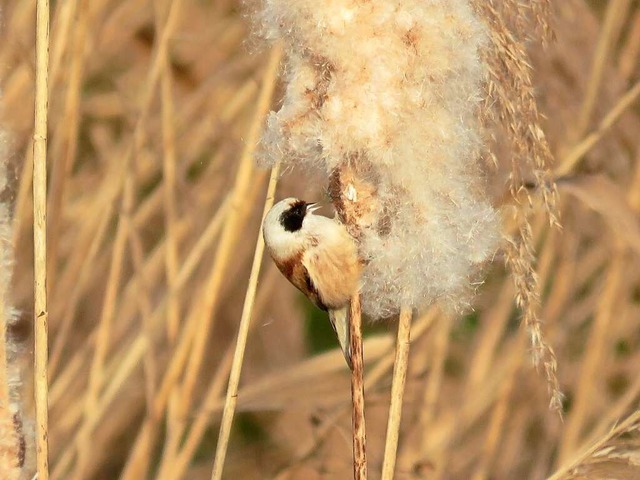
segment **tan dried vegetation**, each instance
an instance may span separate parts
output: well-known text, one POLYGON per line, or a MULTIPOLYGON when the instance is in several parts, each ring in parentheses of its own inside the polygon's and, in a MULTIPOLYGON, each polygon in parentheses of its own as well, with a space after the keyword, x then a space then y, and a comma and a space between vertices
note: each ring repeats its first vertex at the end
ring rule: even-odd
MULTIPOLYGON (((248 337, 243 363, 236 354, 232 379, 242 375, 227 401, 229 440, 217 457, 224 462, 223 479, 340 479, 352 476, 349 374, 338 348, 311 357, 309 335, 320 335, 317 325, 307 323, 311 310, 266 259, 256 285, 260 255, 259 223, 265 204, 268 172, 255 168, 253 156, 266 113, 282 95, 276 79, 280 52, 255 49, 243 7, 234 1, 60 0, 52 4, 49 127, 48 235, 50 463, 52 479, 210 479, 240 317, 248 337)), ((470 314, 456 319, 432 309, 414 322, 396 471, 396 479, 559 479, 639 478, 640 318, 640 3, 630 0, 556 2, 548 18, 556 36, 543 50, 534 31, 550 2, 483 2, 486 16, 507 22, 493 27, 493 41, 529 50, 525 57, 505 46, 508 62, 492 64, 500 127, 494 131, 496 167, 487 168, 495 205, 517 212, 511 228, 525 238, 496 256, 470 314), (550 225, 547 209, 553 194, 550 180, 536 172, 548 156, 535 125, 535 96, 553 157, 562 230, 550 225), (548 385, 555 395, 554 376, 565 395, 564 422, 548 408, 548 385), (539 376, 531 366, 531 339, 543 372, 539 376), (517 275, 515 285, 503 264, 506 257, 517 275), (515 303, 524 308, 525 330, 515 303)), ((7 416, 6 350, 23 378, 13 395, 22 396, 27 425, 32 419, 31 342, 33 293, 31 192, 34 74, 34 2, 5 0, 0 8, 0 124, 8 134, 8 186, 2 197, 11 201, 15 267, 9 295, 1 294, 0 312, 15 306, 22 312, 0 339, 0 426, 4 432, 16 421, 7 416)), ((379 328, 364 339, 369 476, 376 479, 381 469, 394 354, 393 328, 379 328)), ((323 192, 298 171, 282 178, 276 194, 319 198, 323 192)), ((7 434, 0 443, 0 468, 15 469, 16 439, 7 434)), ((0 293, 9 288, 3 272, 0 293)))

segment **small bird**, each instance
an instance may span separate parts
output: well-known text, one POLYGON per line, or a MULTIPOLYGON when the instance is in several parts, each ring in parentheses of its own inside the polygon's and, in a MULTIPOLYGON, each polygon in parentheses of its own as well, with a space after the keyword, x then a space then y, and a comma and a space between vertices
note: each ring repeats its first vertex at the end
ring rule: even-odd
POLYGON ((278 268, 288 280, 308 297, 317 307, 328 312, 331 323, 336 334, 348 365, 352 370, 352 364, 349 329, 349 310, 351 297, 358 290, 361 268, 355 243, 344 226, 337 221, 313 213, 320 206, 295 198, 286 198, 272 207, 265 217, 263 224, 263 233, 266 247, 278 268))

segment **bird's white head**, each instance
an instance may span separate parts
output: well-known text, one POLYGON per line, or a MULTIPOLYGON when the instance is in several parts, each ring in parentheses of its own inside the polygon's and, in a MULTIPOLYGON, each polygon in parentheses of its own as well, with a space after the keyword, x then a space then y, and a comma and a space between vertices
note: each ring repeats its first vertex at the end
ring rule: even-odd
POLYGON ((291 197, 280 201, 272 207, 265 217, 263 224, 263 232, 266 246, 275 259, 285 260, 303 252, 309 239, 309 235, 305 227, 305 222, 318 207, 316 203, 310 203, 291 197))

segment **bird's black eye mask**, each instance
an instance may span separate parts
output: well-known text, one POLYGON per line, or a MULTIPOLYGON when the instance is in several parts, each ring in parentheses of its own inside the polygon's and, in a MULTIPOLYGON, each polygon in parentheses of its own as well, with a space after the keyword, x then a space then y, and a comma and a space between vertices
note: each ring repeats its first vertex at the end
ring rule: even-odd
POLYGON ((301 229, 304 218, 307 212, 307 203, 303 201, 298 201, 280 215, 280 222, 286 231, 291 232, 295 232, 301 229))

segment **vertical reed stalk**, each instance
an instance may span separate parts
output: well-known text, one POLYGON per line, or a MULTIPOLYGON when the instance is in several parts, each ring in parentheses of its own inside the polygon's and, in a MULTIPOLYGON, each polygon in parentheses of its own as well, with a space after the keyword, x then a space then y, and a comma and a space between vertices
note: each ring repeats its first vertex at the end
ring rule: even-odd
MULTIPOLYGON (((169 58, 169 52, 165 49, 161 60, 162 64, 161 91, 161 114, 163 149, 163 189, 164 223, 166 231, 167 245, 165 252, 165 267, 168 288, 171 293, 168 303, 167 337, 172 344, 176 342, 178 334, 180 314, 180 296, 175 287, 179 267, 178 262, 178 247, 176 237, 176 228, 178 216, 176 193, 177 188, 176 167, 176 157, 173 90, 173 81, 169 58)), ((171 2, 168 15, 178 15, 175 9, 179 7, 179 2, 171 2)), ((161 2, 156 2, 156 9, 161 10, 161 2)), ((160 27, 162 20, 158 14, 157 22, 160 27)))
POLYGON ((423 397, 423 405, 421 414, 419 418, 420 423, 423 429, 422 446, 426 450, 428 439, 427 430, 431 425, 435 417, 438 399, 441 394, 443 380, 445 376, 444 369, 449 346, 450 335, 453 323, 453 317, 449 314, 442 314, 439 323, 437 330, 434 335, 433 349, 429 375, 423 397))
MULTIPOLYGON (((253 262, 241 317, 236 344, 225 401, 212 473, 212 480, 221 480, 234 415, 236 409, 240 377, 255 300, 258 281, 265 247, 263 235, 259 229, 254 255, 253 262)), ((264 218, 273 205, 279 172, 278 162, 272 169, 265 200, 262 218, 264 218)))
POLYGON ((48 88, 49 33, 49 0, 37 0, 36 11, 36 74, 35 97, 35 119, 33 145, 34 155, 33 181, 34 270, 34 372, 36 423, 37 468, 38 480, 45 480, 49 479, 48 466, 48 379, 47 368, 48 346, 48 322, 46 280, 46 183, 48 88))
POLYGON ((407 373, 410 343, 410 337, 412 314, 412 310, 407 307, 403 307, 400 313, 398 328, 395 358, 391 395, 391 400, 388 419, 382 474, 382 480, 392 480, 394 476, 400 427, 402 412, 402 406, 407 373))
POLYGON ((276 45, 272 50, 265 71, 260 94, 257 103, 255 114, 246 137, 246 143, 240 159, 232 196, 232 208, 237 210, 228 218, 217 249, 213 268, 207 282, 207 290, 210 294, 204 299, 199 327, 199 334, 194 340, 188 364, 185 370, 181 389, 182 411, 186 411, 191 404, 195 387, 199 379, 200 368, 204 359, 206 344, 213 326, 212 314, 219 301, 220 290, 225 279, 226 270, 231 261, 233 249, 241 232, 243 215, 246 210, 246 199, 249 194, 253 170, 253 161, 254 153, 265 116, 271 104, 282 53, 282 46, 276 45))
MULTIPOLYGON (((169 396, 183 366, 186 361, 192 337, 188 325, 185 325, 169 362, 166 367, 149 416, 146 419, 130 451, 130 455, 120 478, 124 480, 130 480, 139 478, 146 473, 150 459, 161 414, 165 409, 169 401, 169 396)), ((208 248, 217 237, 228 212, 229 202, 227 198, 223 203, 188 256, 183 262, 177 277, 176 292, 181 290, 208 248)), ((154 316, 159 315, 161 308, 154 311, 154 316)))
POLYGON ((601 32, 594 55, 593 64, 583 103, 577 121, 576 129, 574 133, 575 140, 578 140, 582 138, 589 128, 606 70, 606 65, 610 58, 612 50, 619 39, 622 24, 621 20, 626 17, 631 3, 629 0, 611 0, 608 4, 601 32))
POLYGON ((361 325, 361 306, 359 293, 357 293, 351 298, 350 311, 350 337, 352 357, 352 375, 351 379, 353 455, 354 480, 366 480, 367 476, 366 443, 365 413, 364 396, 364 385, 363 374, 364 370, 363 347, 361 325))

